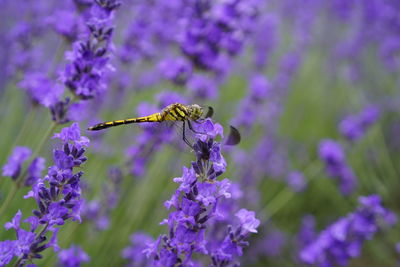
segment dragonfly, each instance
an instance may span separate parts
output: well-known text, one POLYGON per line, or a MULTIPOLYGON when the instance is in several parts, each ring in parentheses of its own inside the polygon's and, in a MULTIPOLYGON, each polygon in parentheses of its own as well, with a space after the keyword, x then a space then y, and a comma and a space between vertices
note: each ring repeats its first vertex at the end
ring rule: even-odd
MULTIPOLYGON (((147 116, 110 121, 100 123, 88 128, 91 131, 96 131, 105 129, 116 126, 137 123, 161 123, 163 122, 182 123, 182 134, 183 140, 189 147, 193 148, 192 143, 188 141, 187 132, 189 130, 194 133, 201 134, 205 134, 194 130, 193 123, 203 123, 208 118, 212 118, 214 111, 212 107, 207 107, 207 111, 201 106, 197 104, 186 105, 179 103, 173 103, 164 108, 159 112, 147 116)), ((241 138, 239 131, 234 127, 230 125, 230 132, 225 144, 228 145, 235 145, 239 143, 241 138)))

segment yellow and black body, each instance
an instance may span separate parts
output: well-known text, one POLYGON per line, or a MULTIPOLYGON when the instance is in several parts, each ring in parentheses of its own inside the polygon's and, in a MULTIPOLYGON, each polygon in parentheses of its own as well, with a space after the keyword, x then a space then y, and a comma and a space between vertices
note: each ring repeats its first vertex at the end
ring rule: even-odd
MULTIPOLYGON (((183 122, 183 140, 192 148, 192 144, 186 139, 185 132, 185 124, 187 123, 190 129, 195 132, 190 122, 193 121, 197 121, 203 117, 204 113, 204 109, 200 106, 196 104, 189 105, 185 105, 178 103, 174 103, 166 107, 160 112, 156 113, 146 116, 142 117, 132 118, 121 120, 117 120, 100 123, 88 128, 88 130, 92 131, 96 131, 120 125, 135 123, 154 122, 180 121, 183 122)), ((207 115, 213 114, 211 107, 210 110, 207 115)))
POLYGON ((121 120, 117 120, 106 122, 100 123, 88 128, 88 130, 95 131, 104 129, 120 125, 127 124, 135 123, 152 122, 177 121, 185 121, 190 120, 195 121, 201 118, 204 112, 202 107, 196 104, 190 105, 185 105, 178 103, 174 103, 166 107, 160 112, 156 113, 146 116, 142 117, 132 118, 121 120))
MULTIPOLYGON (((92 131, 96 131, 120 125, 135 123, 156 122, 183 122, 182 128, 183 132, 183 139, 189 146, 193 148, 192 144, 188 140, 185 134, 186 124, 193 133, 199 133, 194 130, 191 122, 201 123, 204 119, 213 116, 213 109, 208 106, 208 110, 205 114, 203 107, 196 104, 189 105, 185 105, 178 103, 174 103, 166 107, 160 112, 152 114, 147 116, 132 118, 121 120, 117 120, 100 123, 88 128, 88 130, 92 131)), ((234 137, 229 137, 228 140, 233 139, 229 143, 231 146, 240 142, 240 136, 239 132, 235 128, 231 126, 231 134, 233 129, 234 137)))

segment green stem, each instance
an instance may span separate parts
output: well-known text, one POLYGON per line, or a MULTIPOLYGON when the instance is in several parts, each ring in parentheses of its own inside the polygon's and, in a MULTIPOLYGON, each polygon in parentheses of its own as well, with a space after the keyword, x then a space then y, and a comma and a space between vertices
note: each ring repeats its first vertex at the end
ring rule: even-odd
POLYGON ((18 187, 16 183, 14 183, 12 189, 11 187, 11 191, 9 191, 5 200, 2 204, 0 208, 0 217, 1 219, 4 212, 8 207, 11 202, 15 196, 18 190, 18 187))
POLYGON ((20 131, 19 132, 14 142, 11 147, 13 148, 14 147, 18 144, 19 144, 21 140, 20 139, 25 135, 26 130, 31 127, 27 127, 31 125, 30 121, 31 122, 32 122, 38 109, 36 105, 33 105, 32 109, 29 111, 28 115, 24 121, 20 131))
MULTIPOLYGON (((19 189, 23 186, 28 170, 26 169, 23 174, 19 177, 17 179, 11 191, 9 191, 5 200, 2 204, 0 208, 0 218, 2 217, 5 210, 7 209, 14 198, 18 190, 19 189)), ((36 149, 32 155, 32 158, 35 158, 40 152, 44 145, 46 141, 54 130, 57 125, 57 124, 53 122, 44 135, 36 149)))
POLYGON ((14 263, 14 267, 19 267, 21 263, 22 259, 23 258, 19 258, 15 264, 14 263))
MULTIPOLYGON (((295 193, 291 190, 287 188, 285 188, 277 194, 272 200, 259 211, 259 213, 264 214, 268 218, 270 218, 289 202, 295 195, 295 193)), ((312 162, 303 172, 308 179, 307 178, 307 183, 310 183, 321 171, 323 167, 321 163, 317 160, 313 162, 312 162)))
POLYGON ((389 151, 383 132, 381 126, 379 125, 378 131, 379 137, 381 144, 382 149, 383 147, 383 152, 385 159, 390 166, 388 168, 393 176, 394 177, 398 177, 397 169, 395 164, 389 152, 389 151))

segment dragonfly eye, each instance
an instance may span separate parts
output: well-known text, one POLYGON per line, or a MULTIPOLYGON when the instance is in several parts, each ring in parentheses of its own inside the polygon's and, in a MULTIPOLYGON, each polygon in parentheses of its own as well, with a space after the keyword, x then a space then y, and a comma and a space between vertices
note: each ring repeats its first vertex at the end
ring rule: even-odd
POLYGON ((225 143, 225 145, 235 145, 239 144, 241 140, 241 136, 239 131, 234 127, 230 125, 230 130, 229 135, 225 143))
POLYGON ((194 120, 198 120, 203 114, 203 108, 196 104, 194 104, 190 106, 189 109, 190 116, 189 117, 194 120))
POLYGON ((208 106, 207 113, 205 114, 205 118, 212 118, 212 117, 214 113, 214 109, 210 106, 208 106))

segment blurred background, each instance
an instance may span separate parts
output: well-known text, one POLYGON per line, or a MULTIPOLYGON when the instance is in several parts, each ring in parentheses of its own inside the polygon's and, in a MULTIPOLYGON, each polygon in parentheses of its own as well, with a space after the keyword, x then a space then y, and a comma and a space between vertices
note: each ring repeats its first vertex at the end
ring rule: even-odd
MULTIPOLYGON (((75 0, 61 1, 4 1, 0 1, 0 119, 1 123, 0 166, 6 165, 16 146, 25 146, 33 151, 31 159, 37 156, 47 159, 40 176, 44 177, 53 161, 52 150, 60 145, 52 136, 73 122, 78 122, 82 134, 91 140, 86 153, 87 161, 78 168, 85 173, 81 178, 82 222, 68 221, 59 228, 58 243, 61 249, 67 249, 73 244, 81 247, 90 258, 86 266, 151 266, 150 261, 135 259, 126 248, 139 246, 128 237, 136 233, 144 233, 153 238, 168 231, 167 226, 158 224, 170 214, 164 205, 179 186, 172 178, 182 176, 182 166, 189 167, 195 156, 178 134, 136 125, 122 126, 99 132, 87 132, 85 128, 101 121, 123 119, 157 112, 170 103, 198 104, 215 108, 213 120, 221 124, 227 133, 231 124, 241 131, 241 143, 233 147, 221 147, 228 167, 219 179, 230 178, 238 193, 233 199, 238 207, 254 211, 260 222, 257 233, 248 236, 249 245, 237 260, 243 266, 308 266, 300 253, 318 239, 318 234, 338 220, 356 212, 359 206, 358 197, 375 194, 381 197, 383 207, 395 213, 399 212, 400 164, 399 70, 400 64, 400 3, 394 0, 369 0, 297 1, 293 0, 149 1, 75 0)), ((344 266, 396 266, 399 256, 395 245, 400 239, 398 225, 377 220, 374 230, 359 243, 360 253, 346 253, 344 266)), ((15 181, 5 176, 4 167, 0 185, 0 225, 10 221, 19 209, 26 218, 36 206, 35 200, 22 198, 31 188, 24 185, 14 192, 15 181)), ((43 259, 33 261, 39 266, 80 266, 59 263, 59 256, 51 248, 42 253, 43 259)), ((334 254, 310 266, 339 266, 334 254)), ((1 240, 15 240, 15 232, 2 230, 1 240)), ((210 259, 198 257, 205 267, 210 265, 210 259)), ((22 170, 28 168, 29 160, 22 164, 22 170)))

